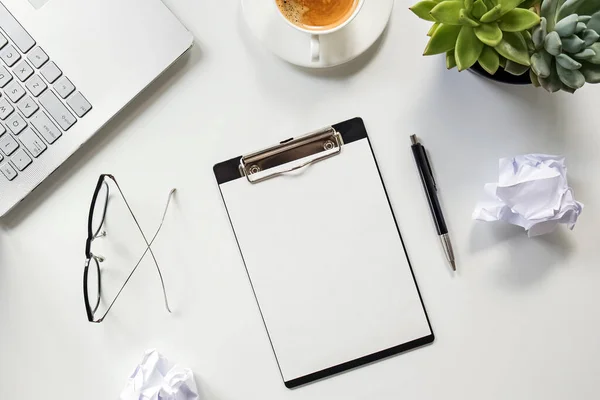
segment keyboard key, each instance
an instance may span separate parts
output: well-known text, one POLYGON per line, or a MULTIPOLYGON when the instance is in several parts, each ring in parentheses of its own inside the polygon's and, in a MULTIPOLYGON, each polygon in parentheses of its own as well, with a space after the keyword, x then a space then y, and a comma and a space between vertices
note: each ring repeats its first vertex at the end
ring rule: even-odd
POLYGON ((0 88, 3 88, 7 84, 13 79, 12 75, 4 66, 0 66, 0 88))
POLYGON ((25 96, 18 104, 18 107, 25 117, 28 118, 36 112, 39 108, 39 107, 35 101, 29 96, 25 96))
POLYGON ((9 45, 5 47, 0 51, 0 58, 4 61, 7 66, 11 67, 17 62, 18 62, 21 57, 20 53, 11 45, 9 45))
POLYGON ((42 66, 47 62, 49 58, 42 48, 38 46, 37 46, 31 50, 27 56, 27 57, 34 67, 39 69, 42 66))
POLYGON ((37 97, 47 89, 47 86, 45 82, 41 79, 39 75, 35 75, 30 79, 25 83, 25 84, 28 90, 36 97, 37 97))
MULTIPOLYGON (((6 134, 6 129, 1 123, 0 126, 0 136, 2 136, 5 132, 6 134)), ((3 158, 0 158, 0 162, 2 159, 3 158)))
POLYGON ((35 44, 35 41, 5 7, 1 2, 0 5, 0 26, 9 37, 24 54, 31 49, 35 44))
POLYGON ((37 136, 31 128, 26 128, 19 137, 19 139, 25 148, 36 158, 45 151, 47 147, 43 141, 37 136))
POLYGON ((18 135, 27 125, 27 124, 23 118, 18 114, 20 113, 14 113, 6 120, 6 124, 10 130, 13 134, 18 135))
POLYGON ((26 60, 22 60, 13 70, 17 78, 22 82, 23 82, 29 78, 34 72, 33 68, 28 64, 26 60))
POLYGON ((6 134, 1 137, 0 138, 0 148, 5 155, 9 156, 17 150, 19 146, 15 139, 10 135, 6 134))
POLYGON ((62 134, 61 130, 56 126, 44 112, 39 112, 30 120, 35 129, 36 129, 49 144, 53 144, 62 134))
POLYGON ((59 125, 65 131, 69 129, 72 125, 76 123, 76 119, 69 111, 66 107, 59 99, 51 90, 48 90, 40 96, 39 99, 40 104, 47 110, 50 115, 59 125))
POLYGON ((92 107, 91 105, 80 92, 76 92, 67 100, 67 104, 71 107, 78 117, 82 117, 87 114, 87 113, 92 107))
POLYGON ((10 103, 6 100, 7 99, 3 97, 1 98, 0 99, 0 119, 5 120, 14 110, 14 109, 10 103))
MULTIPOLYGON (((41 69, 41 73, 46 80, 50 83, 54 83, 62 74, 62 71, 58 68, 54 62, 49 62, 41 69)), ((0 56, 1 58, 1 54, 0 52, 0 56)))
POLYGON ((5 88, 5 93, 10 100, 14 103, 15 103, 21 99, 26 93, 22 86, 17 82, 14 80, 8 84, 5 88))
POLYGON ((66 99, 75 89, 75 87, 71 82, 66 76, 62 76, 54 85, 54 88, 61 98, 66 99))
POLYGON ((0 33, 0 49, 4 47, 7 43, 8 45, 8 41, 5 37, 5 36, 0 33))
POLYGON ((10 181, 12 181, 17 175, 17 173, 11 165, 7 163, 0 165, 0 170, 5 177, 10 181))
POLYGON ((11 159, 11 160, 20 172, 24 170, 32 163, 32 159, 27 155, 23 149, 19 149, 11 159))

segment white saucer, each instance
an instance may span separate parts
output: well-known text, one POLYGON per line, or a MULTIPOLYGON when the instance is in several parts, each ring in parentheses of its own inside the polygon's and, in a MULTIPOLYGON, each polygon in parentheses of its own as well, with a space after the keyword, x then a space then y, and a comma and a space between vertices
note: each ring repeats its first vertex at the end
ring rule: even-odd
POLYGON ((274 0, 242 0, 243 13, 248 24, 254 35, 279 57, 295 65, 311 68, 324 68, 336 66, 350 61, 365 52, 382 34, 389 21, 394 4, 394 0, 367 0, 357 17, 346 27, 336 32, 321 37, 321 59, 317 62, 312 62, 310 52, 310 36, 289 26, 280 14, 274 0))

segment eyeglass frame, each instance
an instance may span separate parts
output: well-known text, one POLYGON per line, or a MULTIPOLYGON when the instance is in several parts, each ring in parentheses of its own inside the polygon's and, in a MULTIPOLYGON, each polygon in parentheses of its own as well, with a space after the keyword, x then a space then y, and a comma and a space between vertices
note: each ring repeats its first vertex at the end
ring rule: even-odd
POLYGON ((161 283, 166 308, 169 313, 172 312, 169 305, 164 280, 159 266, 151 246, 161 230, 172 196, 176 192, 176 188, 171 190, 164 211, 161 222, 150 242, 148 240, 114 176, 110 174, 101 174, 99 178, 93 195, 88 218, 88 235, 86 240, 85 253, 86 258, 84 267, 83 284, 83 288, 84 300, 88 321, 92 323, 99 323, 103 322, 132 276, 149 251, 157 268, 161 283), (106 180, 108 178, 114 183, 146 244, 145 250, 123 284, 103 315, 99 318, 95 320, 95 314, 100 304, 102 284, 101 276, 100 263, 104 261, 103 257, 93 254, 91 248, 93 241, 98 238, 106 236, 106 233, 102 231, 105 221, 108 208, 108 204, 110 189, 106 180), (93 309, 89 301, 88 284, 88 277, 90 265, 92 261, 95 263, 98 276, 98 295, 96 300, 96 304, 93 309), (93 232, 93 220, 96 203, 103 185, 107 185, 106 197, 102 214, 102 219, 96 232, 93 232))

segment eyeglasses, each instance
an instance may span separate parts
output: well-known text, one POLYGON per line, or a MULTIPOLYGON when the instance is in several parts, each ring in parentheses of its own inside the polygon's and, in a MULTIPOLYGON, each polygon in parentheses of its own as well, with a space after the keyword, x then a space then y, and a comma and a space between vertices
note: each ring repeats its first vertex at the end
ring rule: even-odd
POLYGON ((148 252, 151 256, 157 269, 161 282, 166 310, 171 314, 163 277, 159 265, 151 248, 162 227, 172 198, 175 193, 176 189, 170 191, 160 224, 158 228, 149 242, 114 176, 106 174, 100 176, 94 192, 88 218, 88 234, 85 249, 86 260, 84 269, 83 284, 84 299, 88 321, 94 323, 99 323, 104 320, 134 273, 148 252), (111 183, 114 184, 120 196, 123 200, 145 243, 146 248, 123 284, 104 312, 101 316, 96 315, 102 299, 102 271, 101 264, 105 262, 105 258, 94 253, 92 249, 94 242, 107 236, 107 234, 103 229, 105 223, 108 207, 111 183))

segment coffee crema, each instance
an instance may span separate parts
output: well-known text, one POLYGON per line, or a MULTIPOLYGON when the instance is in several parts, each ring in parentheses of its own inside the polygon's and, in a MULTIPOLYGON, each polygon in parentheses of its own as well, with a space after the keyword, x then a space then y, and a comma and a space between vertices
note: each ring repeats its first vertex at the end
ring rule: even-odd
POLYGON ((351 17, 359 3, 359 0, 275 0, 279 9, 286 19, 301 28, 313 31, 320 31, 332 29, 344 23, 347 19, 351 17))

